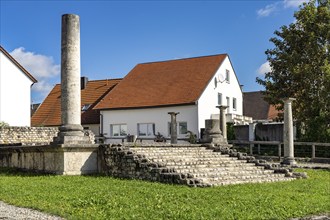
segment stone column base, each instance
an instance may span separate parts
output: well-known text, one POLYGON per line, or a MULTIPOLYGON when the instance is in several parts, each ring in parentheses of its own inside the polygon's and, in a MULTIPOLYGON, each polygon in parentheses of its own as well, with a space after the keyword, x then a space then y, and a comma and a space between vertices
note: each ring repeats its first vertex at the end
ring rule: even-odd
POLYGON ((59 145, 63 144, 70 145, 75 145, 88 144, 92 144, 90 138, 87 136, 62 136, 60 132, 58 137, 54 137, 53 142, 52 141, 51 145, 59 145))
POLYGON ((281 163, 281 164, 290 165, 296 165, 297 164, 294 158, 290 157, 285 157, 281 163))
POLYGON ((88 136, 85 136, 83 129, 84 128, 80 125, 62 125, 59 129, 60 131, 57 137, 54 137, 53 142, 50 144, 52 145, 67 144, 93 144, 88 136))
POLYGON ((220 137, 207 137, 203 138, 204 139, 200 141, 203 143, 207 143, 220 144, 228 144, 221 135, 220 137))
POLYGON ((3 148, 0 154, 0 165, 4 167, 13 167, 22 169, 47 173, 52 173, 60 175, 77 175, 98 173, 100 168, 99 169, 98 149, 99 145, 95 144, 75 145, 64 145, 52 146, 24 146, 3 148))

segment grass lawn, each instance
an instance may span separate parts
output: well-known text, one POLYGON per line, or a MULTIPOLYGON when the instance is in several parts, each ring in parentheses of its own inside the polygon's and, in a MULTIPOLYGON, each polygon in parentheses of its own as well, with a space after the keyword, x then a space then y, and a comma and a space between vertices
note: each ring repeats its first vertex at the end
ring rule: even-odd
POLYGON ((100 176, 65 176, 37 175, 18 173, 11 170, 0 168, 0 200, 15 205, 32 208, 61 216, 70 219, 195 219, 286 219, 314 214, 330 212, 330 172, 323 170, 302 170, 308 173, 310 178, 286 182, 237 185, 209 188, 190 188, 186 186, 170 185, 132 180, 123 180, 100 176))

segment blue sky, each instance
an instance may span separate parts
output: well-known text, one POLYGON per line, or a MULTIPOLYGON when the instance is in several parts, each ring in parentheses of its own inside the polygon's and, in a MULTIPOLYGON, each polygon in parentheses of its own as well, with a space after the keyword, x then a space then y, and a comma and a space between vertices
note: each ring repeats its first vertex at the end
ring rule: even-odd
POLYGON ((225 53, 229 54, 240 83, 244 85, 243 91, 256 91, 264 89, 255 82, 255 78, 270 69, 266 62, 265 50, 274 46, 268 41, 280 27, 294 22, 293 14, 304 0, 254 1, 183 1, 95 1, 79 0, 28 1, 0 0, 0 44, 20 62, 39 82, 32 87, 32 99, 34 103, 41 102, 56 83, 60 83, 60 55, 61 15, 68 13, 79 14, 81 22, 81 75, 93 80, 99 79, 122 78, 138 63, 193 57, 225 53))

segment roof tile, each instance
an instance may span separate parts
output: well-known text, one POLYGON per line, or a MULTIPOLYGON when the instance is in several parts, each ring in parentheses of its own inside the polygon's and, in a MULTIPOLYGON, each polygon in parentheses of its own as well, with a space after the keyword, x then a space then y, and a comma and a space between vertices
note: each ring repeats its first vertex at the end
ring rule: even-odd
POLYGON ((179 105, 191 104, 196 102, 224 60, 228 56, 225 54, 217 55, 182 59, 159 62, 144 63, 136 65, 122 81, 108 94, 98 103, 94 109, 116 109, 154 107, 162 106, 179 105))
MULTIPOLYGON (((122 80, 120 79, 114 79, 110 80, 98 80, 88 81, 85 89, 81 90, 81 106, 84 106, 86 104, 91 104, 87 111, 82 112, 81 121, 82 124, 99 124, 99 110, 94 110, 93 107, 112 89, 122 80)), ((61 87, 58 83, 52 90, 38 109, 31 118, 31 122, 32 126, 57 126, 61 125, 61 87)))

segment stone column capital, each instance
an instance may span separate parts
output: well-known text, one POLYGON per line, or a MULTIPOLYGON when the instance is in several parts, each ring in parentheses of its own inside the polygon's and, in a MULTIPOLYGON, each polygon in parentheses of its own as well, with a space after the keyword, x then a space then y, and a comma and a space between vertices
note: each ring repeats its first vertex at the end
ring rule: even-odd
POLYGON ((224 110, 228 108, 228 106, 222 105, 218 105, 220 106, 217 106, 215 107, 221 110, 224 110))
POLYGON ((281 100, 286 103, 291 103, 291 102, 296 100, 296 98, 288 97, 284 98, 281 100))
POLYGON ((179 112, 168 112, 168 114, 173 115, 177 115, 181 113, 179 112))

